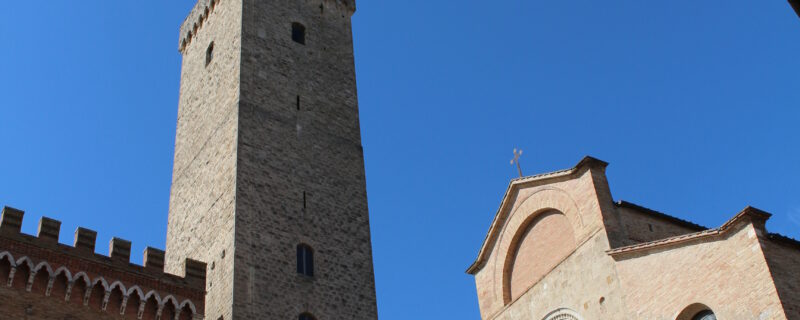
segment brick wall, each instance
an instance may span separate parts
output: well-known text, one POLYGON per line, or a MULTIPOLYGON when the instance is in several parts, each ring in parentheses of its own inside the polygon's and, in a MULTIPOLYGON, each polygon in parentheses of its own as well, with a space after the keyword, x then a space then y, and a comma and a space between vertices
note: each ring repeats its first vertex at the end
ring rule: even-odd
POLYGON ((760 232, 751 223, 744 221, 722 236, 704 238, 700 240, 668 247, 650 250, 618 258, 617 267, 622 287, 626 293, 625 302, 629 309, 629 316, 636 319, 673 320, 678 313, 689 306, 699 303, 711 308, 719 319, 786 319, 757 237, 760 232))
POLYGON ((57 243, 60 222, 47 218, 42 218, 37 237, 20 233, 19 227, 22 223, 23 211, 5 207, 0 222, 0 319, 108 319, 115 318, 136 319, 177 318, 183 320, 202 318, 204 307, 205 265, 195 261, 187 260, 183 263, 187 272, 185 278, 163 272, 164 252, 149 247, 145 252, 145 266, 130 264, 130 242, 115 238, 111 241, 110 256, 99 255, 94 252, 96 232, 80 227, 76 233, 75 247, 57 243))
POLYGON ((762 239, 762 245, 767 262, 785 312, 788 319, 800 319, 800 244, 784 240, 784 241, 768 239, 762 239))

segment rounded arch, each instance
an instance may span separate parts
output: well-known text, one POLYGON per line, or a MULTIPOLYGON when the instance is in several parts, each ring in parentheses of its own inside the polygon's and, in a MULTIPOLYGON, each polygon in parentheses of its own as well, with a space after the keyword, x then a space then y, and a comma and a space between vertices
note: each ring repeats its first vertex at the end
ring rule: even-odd
POLYGON ((677 320, 716 320, 716 316, 711 307, 706 304, 702 303, 693 303, 683 309, 675 318, 677 320))
POLYGON ((583 320, 583 318, 576 312, 570 309, 566 308, 561 308, 547 314, 542 320, 583 320))
POLYGON ((519 202, 503 223, 497 243, 493 251, 493 278, 494 287, 493 292, 496 299, 500 300, 503 305, 511 301, 503 301, 505 288, 504 278, 506 269, 505 265, 508 261, 508 256, 513 250, 511 249, 514 244, 514 237, 521 228, 527 227, 526 222, 530 222, 543 213, 554 211, 560 212, 567 218, 575 236, 574 242, 579 243, 577 238, 584 226, 582 215, 576 202, 566 191, 553 187, 544 187, 534 192, 519 202))
POLYGON ((503 302, 507 304, 519 297, 571 254, 577 246, 573 229, 565 215, 559 211, 553 210, 545 210, 537 214, 530 215, 527 220, 523 222, 513 236, 506 259, 503 265, 503 302))

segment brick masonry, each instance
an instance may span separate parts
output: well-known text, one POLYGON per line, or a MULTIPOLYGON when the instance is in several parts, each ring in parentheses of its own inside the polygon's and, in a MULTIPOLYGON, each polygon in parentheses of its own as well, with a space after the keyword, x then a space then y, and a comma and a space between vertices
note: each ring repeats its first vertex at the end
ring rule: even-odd
POLYGON ((22 234, 19 229, 24 213, 20 210, 4 208, 0 225, 0 314, 2 319, 155 319, 202 319, 204 307, 205 264, 195 261, 185 260, 183 264, 188 272, 184 278, 163 272, 164 252, 149 247, 145 252, 144 267, 129 263, 131 243, 114 237, 110 245, 110 256, 102 256, 94 253, 96 232, 79 227, 75 239, 75 247, 58 243, 60 222, 46 218, 41 219, 38 236, 22 234))
POLYGON ((764 225, 770 214, 748 207, 718 229, 709 229, 622 201, 614 204, 605 175, 606 163, 587 157, 572 169, 514 180, 509 187, 478 258, 467 272, 475 276, 482 319, 622 319, 689 320, 700 311, 710 309, 721 319, 800 319, 800 276, 800 242, 767 233, 764 225))

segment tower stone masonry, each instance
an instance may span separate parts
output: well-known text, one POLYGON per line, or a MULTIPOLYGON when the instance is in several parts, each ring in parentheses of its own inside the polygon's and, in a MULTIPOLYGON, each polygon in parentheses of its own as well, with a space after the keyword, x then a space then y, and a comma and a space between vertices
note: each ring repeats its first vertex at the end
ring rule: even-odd
POLYGON ((205 319, 296 319, 305 314, 311 319, 377 319, 377 314, 363 156, 356 89, 351 17, 355 10, 354 0, 200 0, 181 27, 179 48, 183 57, 172 188, 170 198, 166 270, 180 275, 186 258, 207 262, 205 319), (312 247, 314 276, 297 273, 298 245, 312 247))

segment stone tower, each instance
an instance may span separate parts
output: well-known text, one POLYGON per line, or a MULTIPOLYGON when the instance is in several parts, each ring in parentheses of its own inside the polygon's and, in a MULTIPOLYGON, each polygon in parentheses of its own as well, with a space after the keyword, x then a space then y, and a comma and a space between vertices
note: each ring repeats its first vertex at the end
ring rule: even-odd
POLYGON ((167 244, 167 270, 180 274, 185 257, 207 262, 206 319, 377 319, 377 313, 363 157, 360 135, 351 24, 355 0, 200 0, 182 26, 179 47, 183 57, 167 244), (307 260, 313 254, 313 265, 307 260))

